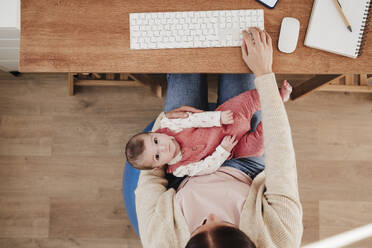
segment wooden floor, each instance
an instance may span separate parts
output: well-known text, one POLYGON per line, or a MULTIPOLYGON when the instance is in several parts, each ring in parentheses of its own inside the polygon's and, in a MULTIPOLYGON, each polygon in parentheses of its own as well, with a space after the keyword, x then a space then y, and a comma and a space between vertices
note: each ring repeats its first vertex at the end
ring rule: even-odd
MULTIPOLYGON (((123 146, 130 136, 139 131, 162 110, 163 100, 152 96, 147 88, 138 87, 128 88, 81 87, 75 96, 68 97, 67 76, 63 74, 25 74, 15 79, 0 73, 0 248, 82 248, 113 248, 140 247, 140 243, 129 223, 123 204, 121 188, 124 165, 123 146)), ((372 222, 372 95, 316 92, 286 105, 292 129, 297 160, 299 187, 304 210, 304 244, 372 222)), ((372 247, 372 239, 369 239, 349 247, 372 247)))

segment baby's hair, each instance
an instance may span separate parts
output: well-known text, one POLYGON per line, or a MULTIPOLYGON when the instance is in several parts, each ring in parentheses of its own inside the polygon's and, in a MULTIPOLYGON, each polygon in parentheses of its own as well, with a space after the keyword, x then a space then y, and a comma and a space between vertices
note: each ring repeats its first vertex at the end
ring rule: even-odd
POLYGON ((149 132, 145 132, 143 133, 139 133, 130 138, 130 139, 126 145, 125 151, 126 157, 129 163, 134 167, 141 170, 149 170, 153 168, 148 166, 143 165, 142 156, 144 149, 145 151, 144 137, 149 134, 149 132))

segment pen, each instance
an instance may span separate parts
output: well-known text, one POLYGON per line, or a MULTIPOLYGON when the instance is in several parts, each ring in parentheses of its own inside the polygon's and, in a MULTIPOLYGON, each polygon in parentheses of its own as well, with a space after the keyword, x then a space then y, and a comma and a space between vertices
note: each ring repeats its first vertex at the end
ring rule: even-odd
POLYGON ((344 13, 340 4, 338 0, 333 0, 333 1, 337 8, 345 24, 350 32, 352 32, 352 30, 351 26, 349 22, 344 14, 344 13))

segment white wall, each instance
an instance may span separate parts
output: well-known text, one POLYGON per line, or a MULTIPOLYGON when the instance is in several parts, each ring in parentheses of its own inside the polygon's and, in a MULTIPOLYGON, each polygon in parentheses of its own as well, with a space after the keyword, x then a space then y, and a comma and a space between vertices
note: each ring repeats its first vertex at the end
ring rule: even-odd
POLYGON ((0 0, 0 69, 6 71, 17 71, 19 64, 19 55, 20 41, 19 43, 20 35, 20 0, 0 0))

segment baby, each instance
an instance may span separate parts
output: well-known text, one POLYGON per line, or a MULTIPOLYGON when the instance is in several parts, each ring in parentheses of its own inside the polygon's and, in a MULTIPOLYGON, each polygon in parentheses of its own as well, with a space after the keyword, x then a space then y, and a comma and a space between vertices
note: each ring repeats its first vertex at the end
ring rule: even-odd
MULTIPOLYGON (((144 170, 160 168, 166 168, 166 173, 172 173, 177 177, 203 175, 212 173, 218 169, 226 159, 254 156, 259 156, 263 154, 263 141, 262 124, 261 122, 253 132, 251 129, 251 122, 252 116, 256 111, 260 110, 259 96, 256 90, 249 90, 227 101, 216 109, 216 111, 207 111, 199 113, 188 113, 188 117, 183 119, 169 119, 165 116, 160 119, 160 128, 154 132, 140 133, 132 137, 128 142, 126 146, 126 156, 129 163, 138 169, 144 170)), ((285 80, 280 91, 281 96, 284 102, 288 100, 292 89, 291 85, 285 80)))

